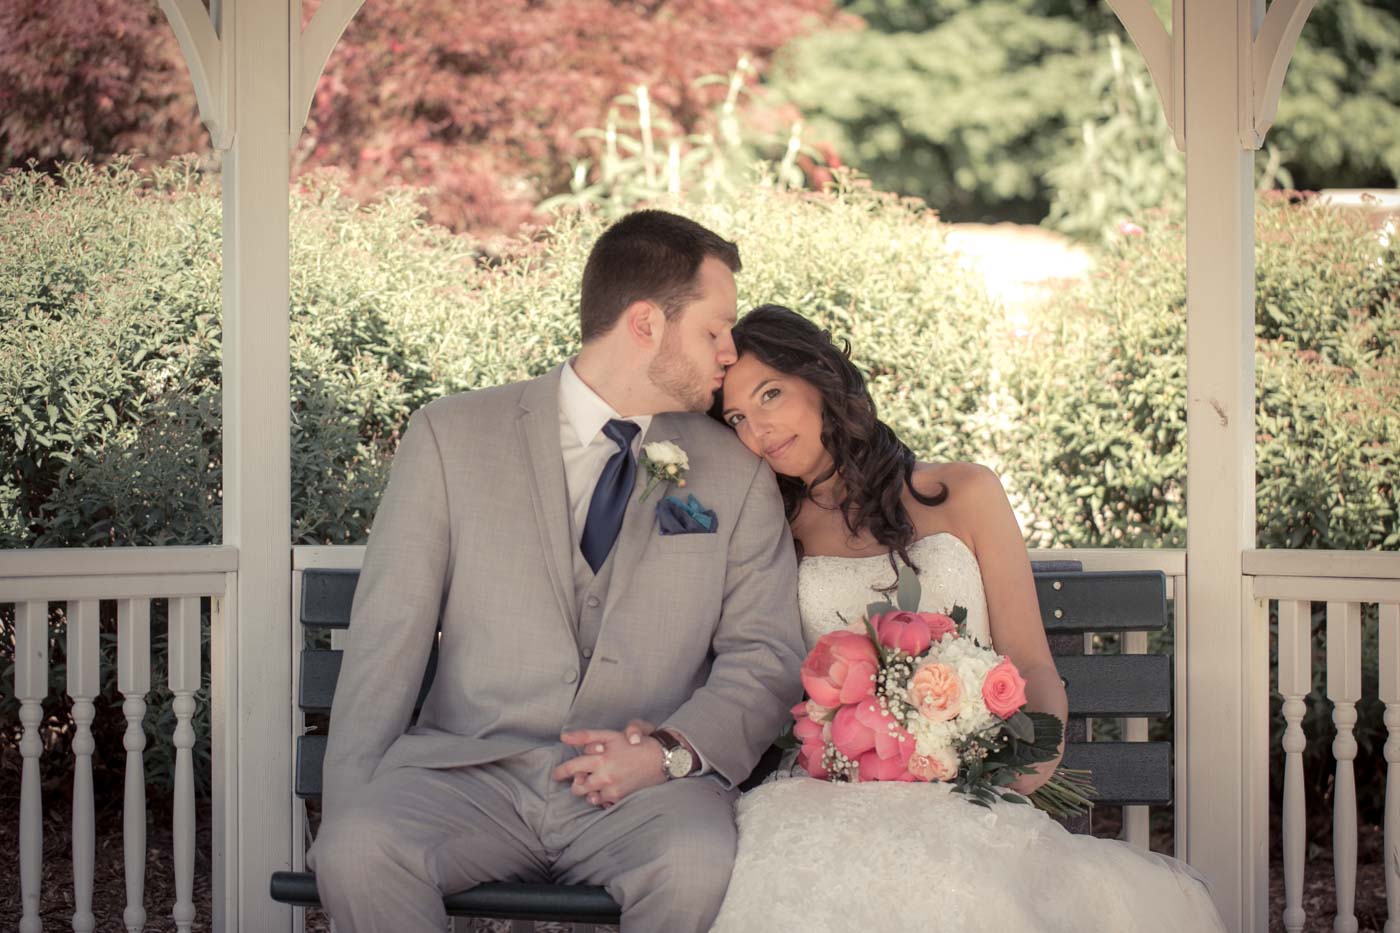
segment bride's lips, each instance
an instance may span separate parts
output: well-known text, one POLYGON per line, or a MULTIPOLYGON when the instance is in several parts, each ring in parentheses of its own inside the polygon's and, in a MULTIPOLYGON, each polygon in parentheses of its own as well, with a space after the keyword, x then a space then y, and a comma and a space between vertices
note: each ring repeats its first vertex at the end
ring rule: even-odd
POLYGON ((765 448, 764 453, 765 457, 770 458, 776 458, 788 451, 796 440, 795 435, 782 443, 773 447, 765 448))

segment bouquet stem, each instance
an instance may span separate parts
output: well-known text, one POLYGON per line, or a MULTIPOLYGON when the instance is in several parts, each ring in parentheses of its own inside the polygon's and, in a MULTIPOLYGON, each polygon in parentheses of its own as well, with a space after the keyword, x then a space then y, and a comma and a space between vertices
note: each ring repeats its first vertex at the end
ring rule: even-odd
POLYGON ((1029 795, 1031 802, 1038 808, 1057 818, 1083 815, 1090 810, 1097 795, 1092 783, 1092 772, 1057 767, 1050 780, 1029 795))

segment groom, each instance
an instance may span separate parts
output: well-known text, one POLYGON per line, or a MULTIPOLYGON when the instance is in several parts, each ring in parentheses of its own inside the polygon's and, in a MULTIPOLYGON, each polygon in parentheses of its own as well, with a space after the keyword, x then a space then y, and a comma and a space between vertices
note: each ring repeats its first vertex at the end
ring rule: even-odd
POLYGON ((774 476, 723 427, 703 415, 735 354, 737 247, 687 218, 645 210, 620 219, 594 244, 580 293, 583 348, 577 357, 535 380, 445 397, 415 413, 401 442, 369 542, 355 597, 326 754, 322 827, 309 857, 323 902, 341 931, 441 931, 446 924, 440 896, 490 881, 553 881, 604 886, 621 905, 625 931, 707 930, 726 892, 735 846, 732 798, 800 695, 798 672, 803 652, 797 612, 794 552, 774 476), (689 457, 685 483, 665 482, 643 499, 649 471, 638 459, 643 445, 668 440, 689 457), (413 726, 410 716, 435 638, 439 654, 434 680, 413 726), (662 724, 655 734, 630 743, 620 731, 633 719, 662 724))

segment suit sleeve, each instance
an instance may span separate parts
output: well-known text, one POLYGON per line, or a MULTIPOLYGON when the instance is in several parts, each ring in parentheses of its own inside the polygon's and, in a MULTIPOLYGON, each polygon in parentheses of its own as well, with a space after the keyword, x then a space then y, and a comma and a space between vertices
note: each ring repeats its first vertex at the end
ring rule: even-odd
POLYGON ((748 490, 729 544, 723 605, 712 647, 715 656, 707 682, 662 725, 686 736, 706 765, 733 787, 742 782, 785 725, 802 691, 798 674, 804 655, 797 601, 797 564, 791 537, 774 475, 765 464, 759 464, 748 490))
POLYGON ((368 782, 390 746, 407 728, 432 647, 446 585, 451 545, 448 500, 440 451, 426 410, 414 413, 393 461, 389 483, 376 513, 354 598, 338 684, 332 705, 330 737, 324 763, 323 816, 327 817, 353 792, 368 782))

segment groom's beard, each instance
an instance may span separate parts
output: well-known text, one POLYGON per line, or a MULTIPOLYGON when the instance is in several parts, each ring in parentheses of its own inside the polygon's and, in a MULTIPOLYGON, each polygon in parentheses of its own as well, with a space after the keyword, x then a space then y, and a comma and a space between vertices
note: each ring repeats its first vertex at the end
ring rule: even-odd
POLYGON ((668 330, 663 339, 662 347, 649 366, 647 374, 651 383, 676 402, 679 410, 694 412, 706 411, 712 406, 714 393, 708 390, 707 385, 694 363, 680 352, 678 339, 672 340, 673 330, 668 330))

